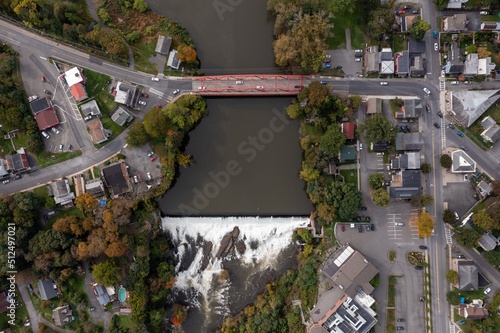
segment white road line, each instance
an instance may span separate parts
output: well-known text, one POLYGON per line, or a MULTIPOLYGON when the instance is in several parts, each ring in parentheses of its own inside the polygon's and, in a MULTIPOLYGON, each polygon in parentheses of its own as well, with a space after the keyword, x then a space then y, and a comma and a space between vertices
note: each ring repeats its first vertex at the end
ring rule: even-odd
POLYGON ((446 146, 446 139, 445 132, 446 134, 445 122, 444 118, 441 118, 441 133, 442 145, 441 150, 443 150, 446 146))

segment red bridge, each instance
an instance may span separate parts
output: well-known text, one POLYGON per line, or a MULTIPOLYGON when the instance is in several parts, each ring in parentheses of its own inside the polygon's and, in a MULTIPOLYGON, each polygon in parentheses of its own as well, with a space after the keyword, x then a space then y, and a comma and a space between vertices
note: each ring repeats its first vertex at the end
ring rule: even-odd
POLYGON ((301 88, 310 83, 310 77, 298 75, 227 75, 225 76, 211 76, 193 77, 193 91, 197 94, 208 96, 218 96, 263 95, 297 95, 301 88))

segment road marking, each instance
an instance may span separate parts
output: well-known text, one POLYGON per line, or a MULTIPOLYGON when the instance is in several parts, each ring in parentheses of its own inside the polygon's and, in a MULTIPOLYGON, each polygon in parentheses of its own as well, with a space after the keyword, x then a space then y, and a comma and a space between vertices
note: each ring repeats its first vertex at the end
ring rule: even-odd
POLYGON ((450 333, 454 333, 456 332, 456 328, 453 322, 450 321, 449 323, 450 327, 449 325, 450 329, 450 333))
POLYGON ((39 57, 44 60, 48 60, 48 59, 41 56, 39 57))
POLYGON ((452 244, 452 237, 453 233, 451 231, 448 227, 445 227, 445 232, 447 243, 448 244, 452 244))
POLYGON ((16 36, 16 35, 10 32, 3 29, 0 29, 0 31, 2 31, 14 36, 16 36))
MULTIPOLYGON (((438 313, 442 312, 440 310, 439 292, 439 266, 438 255, 438 251, 436 251, 436 269, 437 287, 437 291, 438 309, 438 313)), ((435 246, 436 244, 436 249, 438 248, 437 245, 437 241, 436 239, 435 246)))

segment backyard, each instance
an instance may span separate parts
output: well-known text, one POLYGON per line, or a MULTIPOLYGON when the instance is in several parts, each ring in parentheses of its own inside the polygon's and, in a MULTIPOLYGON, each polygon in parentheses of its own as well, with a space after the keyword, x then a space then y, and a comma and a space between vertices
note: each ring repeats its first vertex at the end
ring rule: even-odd
POLYGON ((332 21, 334 26, 332 29, 334 36, 328 39, 327 41, 329 49, 346 48, 346 36, 345 29, 349 28, 351 36, 351 45, 353 49, 362 49, 364 46, 364 34, 363 11, 361 6, 356 6, 352 12, 347 11, 343 13, 337 13, 332 21))
POLYGON ((345 183, 357 190, 357 170, 355 169, 349 169, 345 170, 340 170, 340 173, 344 178, 345 183))

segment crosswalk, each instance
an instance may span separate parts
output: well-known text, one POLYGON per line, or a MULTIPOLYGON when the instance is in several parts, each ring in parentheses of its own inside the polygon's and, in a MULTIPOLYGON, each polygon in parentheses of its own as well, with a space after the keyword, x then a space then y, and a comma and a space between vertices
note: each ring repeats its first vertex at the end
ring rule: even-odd
POLYGON ((456 327, 453 322, 450 321, 449 323, 450 333, 455 333, 456 331, 456 327))
POLYGON ((444 91, 446 87, 446 81, 444 80, 440 80, 440 91, 444 91))
POLYGON ((443 118, 441 118, 441 137, 442 145, 441 149, 445 149, 446 147, 446 134, 445 119, 443 118))
POLYGON ((451 230, 447 227, 445 227, 445 233, 447 244, 452 244, 452 236, 453 234, 451 230))

